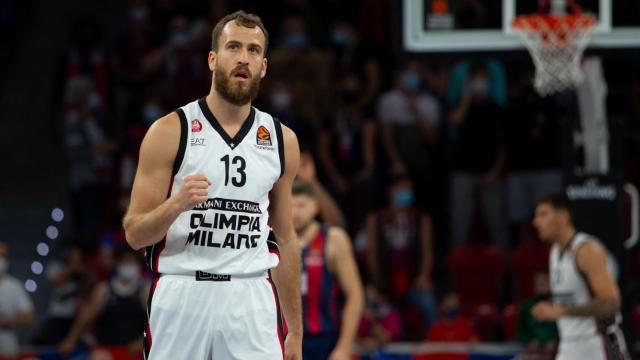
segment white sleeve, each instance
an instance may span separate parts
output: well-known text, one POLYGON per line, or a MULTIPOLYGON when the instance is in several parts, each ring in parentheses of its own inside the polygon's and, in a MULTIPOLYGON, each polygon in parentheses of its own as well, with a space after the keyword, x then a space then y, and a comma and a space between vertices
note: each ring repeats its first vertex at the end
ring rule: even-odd
POLYGON ((393 99, 387 95, 383 94, 380 98, 377 105, 376 114, 380 122, 384 124, 389 124, 394 122, 394 107, 391 100, 393 99))
POLYGON ((432 124, 439 124, 441 120, 441 112, 440 107, 437 101, 433 98, 429 96, 421 96, 418 103, 418 108, 421 114, 423 119, 432 124))
POLYGON ((16 313, 20 313, 31 312, 35 309, 32 302, 25 290, 17 280, 15 283, 15 289, 13 292, 12 300, 13 306, 16 310, 16 313))

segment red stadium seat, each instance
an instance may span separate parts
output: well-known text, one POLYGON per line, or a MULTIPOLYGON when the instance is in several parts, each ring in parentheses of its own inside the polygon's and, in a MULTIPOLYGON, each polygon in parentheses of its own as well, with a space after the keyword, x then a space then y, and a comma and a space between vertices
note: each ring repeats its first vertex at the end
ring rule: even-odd
POLYGON ((631 323, 633 335, 635 341, 640 341, 640 305, 637 305, 634 310, 632 314, 632 318, 631 323))
POLYGON ((496 341, 500 322, 500 315, 497 306, 493 304, 482 304, 476 308, 472 318, 478 337, 480 341, 496 341))
POLYGON ((477 244, 468 244, 456 248, 451 251, 448 260, 448 267, 450 276, 460 299, 462 313, 470 316, 474 315, 479 306, 486 304, 495 305, 498 301, 499 285, 503 279, 505 259, 502 251, 495 246, 491 245, 477 244))
POLYGON ((513 304, 509 304, 504 308, 502 316, 503 318, 503 331, 504 339, 508 341, 512 341, 516 340, 517 334, 517 326, 519 314, 520 309, 518 305, 513 304))
POLYGON ((533 295, 533 280, 536 272, 543 271, 548 271, 548 259, 550 246, 540 241, 529 241, 521 244, 512 252, 510 265, 511 265, 514 294, 514 301, 519 302, 533 295))

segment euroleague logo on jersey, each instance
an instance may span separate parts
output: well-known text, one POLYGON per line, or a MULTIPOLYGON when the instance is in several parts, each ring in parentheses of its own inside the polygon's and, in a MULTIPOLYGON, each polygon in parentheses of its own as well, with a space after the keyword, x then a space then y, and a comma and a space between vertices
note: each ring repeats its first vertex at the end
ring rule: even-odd
POLYGON ((270 132, 269 131, 265 126, 260 126, 257 131, 256 137, 257 145, 266 146, 270 146, 272 145, 270 132))
POLYGON ((200 132, 202 129, 202 123, 197 119, 193 119, 191 123, 192 127, 192 132, 200 132))

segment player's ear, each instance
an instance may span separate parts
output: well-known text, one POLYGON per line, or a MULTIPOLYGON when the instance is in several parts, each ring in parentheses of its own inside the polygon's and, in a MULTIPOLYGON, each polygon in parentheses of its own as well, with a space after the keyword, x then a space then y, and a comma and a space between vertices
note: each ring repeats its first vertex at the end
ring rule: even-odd
POLYGON ((216 52, 212 51, 210 51, 208 55, 208 64, 210 71, 212 71, 213 72, 215 68, 215 64, 217 56, 216 52))
POLYGON ((266 56, 262 61, 261 72, 260 77, 263 78, 266 76, 267 65, 268 63, 266 56))

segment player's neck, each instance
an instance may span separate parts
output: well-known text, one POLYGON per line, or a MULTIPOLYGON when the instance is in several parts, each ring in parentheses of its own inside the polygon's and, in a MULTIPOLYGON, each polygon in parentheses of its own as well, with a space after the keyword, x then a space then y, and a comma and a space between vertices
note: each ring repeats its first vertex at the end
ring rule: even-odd
POLYGON ((251 104, 250 102, 246 104, 238 106, 230 103, 224 99, 212 88, 210 93, 206 98, 206 102, 209 108, 219 123, 223 125, 242 124, 249 114, 251 108, 251 104))
POLYGON ((297 234, 300 242, 300 248, 302 249, 306 247, 312 241, 319 230, 320 224, 316 221, 312 221, 306 226, 297 234))
POLYGON ((576 229, 572 226, 570 226, 566 228, 561 232, 556 240, 556 242, 560 247, 562 249, 566 249, 569 245, 574 237, 576 233, 576 229))

